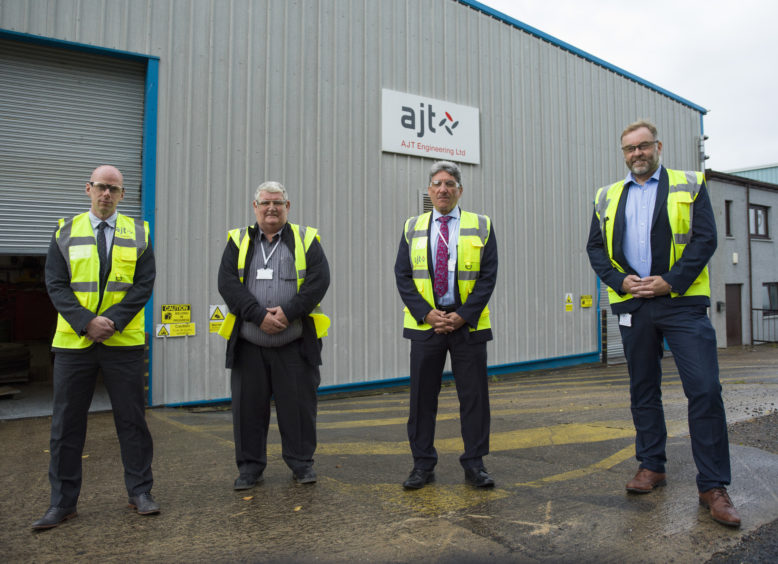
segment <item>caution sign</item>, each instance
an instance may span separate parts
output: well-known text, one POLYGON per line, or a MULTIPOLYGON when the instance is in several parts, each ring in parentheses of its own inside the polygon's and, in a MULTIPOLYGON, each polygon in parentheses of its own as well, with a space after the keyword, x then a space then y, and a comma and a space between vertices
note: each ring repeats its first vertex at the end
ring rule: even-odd
POLYGON ((580 300, 580 306, 583 308, 591 308, 593 305, 593 300, 592 295, 581 295, 580 300))
POLYGON ((566 293, 565 296, 565 311, 568 312, 572 312, 573 310, 573 294, 571 293, 566 293))
POLYGON ((161 320, 164 324, 171 323, 189 323, 191 320, 191 304, 166 304, 161 306, 161 320))
POLYGON ((218 333, 229 311, 226 304, 216 304, 214 305, 209 305, 209 333, 218 333))
POLYGON ((156 330, 155 334, 157 338, 178 337, 187 336, 194 336, 196 333, 196 323, 175 323, 173 324, 158 324, 156 330))

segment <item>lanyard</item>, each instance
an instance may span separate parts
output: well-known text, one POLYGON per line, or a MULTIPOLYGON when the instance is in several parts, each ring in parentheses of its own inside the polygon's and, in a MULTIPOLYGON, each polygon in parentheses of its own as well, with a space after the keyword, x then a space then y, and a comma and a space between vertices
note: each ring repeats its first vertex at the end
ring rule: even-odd
MULTIPOLYGON (((448 250, 450 249, 449 242, 442 234, 437 220, 433 220, 433 240, 435 240, 435 235, 437 234, 439 240, 443 242, 448 250)), ((451 231, 449 231, 449 240, 451 236, 451 231)), ((456 219, 456 218, 450 215, 451 219, 456 219)), ((458 230, 458 223, 457 228, 458 230)))
POLYGON ((280 235, 275 244, 272 248, 269 255, 265 253, 265 248, 260 239, 260 246, 262 251, 264 262, 264 267, 266 268, 269 261, 275 251, 280 243, 281 238, 280 235))

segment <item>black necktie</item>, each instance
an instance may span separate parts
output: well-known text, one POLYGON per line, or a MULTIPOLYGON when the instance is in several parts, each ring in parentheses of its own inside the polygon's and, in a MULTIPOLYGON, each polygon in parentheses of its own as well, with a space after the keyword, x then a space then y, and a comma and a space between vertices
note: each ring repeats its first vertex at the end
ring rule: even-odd
POLYGON ((98 253, 100 262, 100 284, 101 288, 104 287, 110 267, 108 263, 105 229, 108 225, 104 220, 97 227, 97 232, 96 236, 98 253))

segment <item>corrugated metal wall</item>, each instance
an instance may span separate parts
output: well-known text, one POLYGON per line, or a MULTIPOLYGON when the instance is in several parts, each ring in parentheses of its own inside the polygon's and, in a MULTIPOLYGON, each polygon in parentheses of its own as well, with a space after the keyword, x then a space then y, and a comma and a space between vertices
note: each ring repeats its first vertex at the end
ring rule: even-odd
POLYGON ((291 221, 318 226, 333 272, 333 284, 322 305, 334 318, 324 351, 323 386, 407 376, 409 344, 401 338, 401 303, 395 289, 392 270, 403 219, 419 211, 419 191, 424 189, 430 161, 380 152, 380 105, 381 87, 481 108, 481 166, 464 165, 463 208, 492 215, 499 243, 500 276, 492 302, 496 340, 489 347, 490 366, 597 352, 596 309, 580 309, 577 296, 596 293, 595 281, 584 250, 594 189, 625 174, 618 136, 624 125, 640 117, 652 118, 660 128, 666 164, 681 168, 697 168, 700 112, 496 19, 452 0, 192 1, 186 0, 29 2, 6 0, 0 5, 0 28, 152 55, 160 57, 156 248, 158 263, 155 321, 162 303, 192 303, 198 336, 154 341, 154 404, 228 397, 230 384, 223 366, 224 342, 207 332, 208 304, 221 303, 216 286, 216 272, 228 229, 254 220, 248 205, 255 187, 265 179, 281 180, 291 193, 291 221), (564 312, 565 293, 574 293, 574 312, 564 312))

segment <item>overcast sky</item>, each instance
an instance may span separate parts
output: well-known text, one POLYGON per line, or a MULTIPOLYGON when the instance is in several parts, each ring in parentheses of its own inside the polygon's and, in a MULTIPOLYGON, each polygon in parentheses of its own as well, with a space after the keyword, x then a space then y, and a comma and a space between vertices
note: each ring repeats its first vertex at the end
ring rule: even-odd
POLYGON ((642 2, 613 0, 479 0, 484 4, 654 84, 707 110, 703 123, 707 135, 706 152, 710 157, 705 167, 725 171, 778 163, 778 118, 775 101, 778 97, 778 2, 774 0, 657 0, 642 2))

